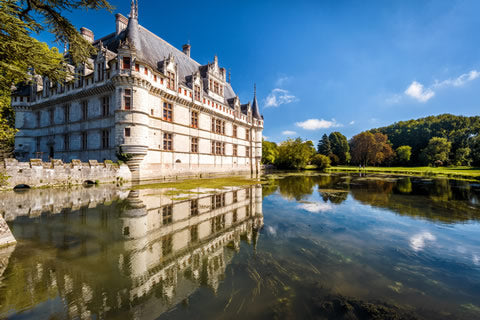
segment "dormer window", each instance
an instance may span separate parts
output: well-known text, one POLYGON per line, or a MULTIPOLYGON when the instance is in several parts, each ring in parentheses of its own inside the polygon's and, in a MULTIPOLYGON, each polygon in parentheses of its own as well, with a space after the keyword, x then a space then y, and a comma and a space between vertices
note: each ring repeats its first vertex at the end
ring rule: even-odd
POLYGON ((103 81, 104 79, 104 72, 103 63, 98 63, 97 66, 97 81, 103 81))
POLYGON ((131 63, 130 65, 131 60, 130 57, 123 57, 122 69, 124 70, 128 70, 131 69, 131 63))
POLYGON ((200 86, 196 85, 195 84, 194 89, 195 100, 200 101, 201 97, 200 96, 200 90, 201 90, 200 86))
POLYGON ((175 73, 173 72, 167 71, 167 88, 172 89, 170 90, 175 90, 175 73))

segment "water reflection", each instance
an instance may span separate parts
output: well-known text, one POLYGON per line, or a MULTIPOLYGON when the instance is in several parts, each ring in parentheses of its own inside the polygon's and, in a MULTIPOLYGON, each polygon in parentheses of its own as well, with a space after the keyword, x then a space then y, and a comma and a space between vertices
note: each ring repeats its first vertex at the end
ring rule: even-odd
POLYGON ((220 282, 224 278, 225 268, 239 249, 241 239, 255 246, 263 223, 260 187, 233 188, 212 194, 198 193, 180 199, 167 195, 164 190, 152 190, 128 191, 103 186, 89 189, 80 188, 62 192, 32 190, 9 202, 4 200, 5 217, 19 243, 14 253, 0 253, 0 268, 8 265, 1 279, 0 314, 8 317, 53 318, 155 318, 173 306, 183 301, 200 287, 207 287, 216 292, 220 282))

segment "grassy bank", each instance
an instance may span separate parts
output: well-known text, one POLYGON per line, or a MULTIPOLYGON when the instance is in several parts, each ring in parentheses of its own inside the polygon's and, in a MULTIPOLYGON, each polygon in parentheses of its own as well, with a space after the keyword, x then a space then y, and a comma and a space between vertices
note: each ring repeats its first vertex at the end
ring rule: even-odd
POLYGON ((463 179, 471 179, 480 180, 480 168, 468 167, 366 167, 361 169, 357 166, 335 166, 327 169, 328 172, 349 172, 368 173, 391 174, 413 175, 422 176, 433 176, 463 179))

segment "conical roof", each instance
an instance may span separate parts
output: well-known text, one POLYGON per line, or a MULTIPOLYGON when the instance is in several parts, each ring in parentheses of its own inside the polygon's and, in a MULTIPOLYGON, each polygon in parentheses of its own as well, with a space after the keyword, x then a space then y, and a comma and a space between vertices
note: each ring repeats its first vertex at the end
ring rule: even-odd
POLYGON ((256 87, 255 85, 254 92, 254 97, 252 105, 252 114, 255 119, 261 120, 262 118, 260 114, 260 113, 256 96, 256 87))

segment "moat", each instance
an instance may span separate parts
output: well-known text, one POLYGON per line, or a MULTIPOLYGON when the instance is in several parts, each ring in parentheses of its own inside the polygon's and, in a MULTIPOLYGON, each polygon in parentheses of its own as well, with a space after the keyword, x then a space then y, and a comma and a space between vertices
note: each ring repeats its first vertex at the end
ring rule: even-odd
POLYGON ((130 188, 105 185, 67 189, 34 189, 23 192, 0 193, 0 211, 17 241, 16 245, 0 249, 0 318, 23 319, 357 319, 479 319, 480 313, 480 183, 454 180, 390 176, 330 174, 286 174, 265 175, 255 184, 242 186, 208 187, 187 190, 171 188, 130 188))

